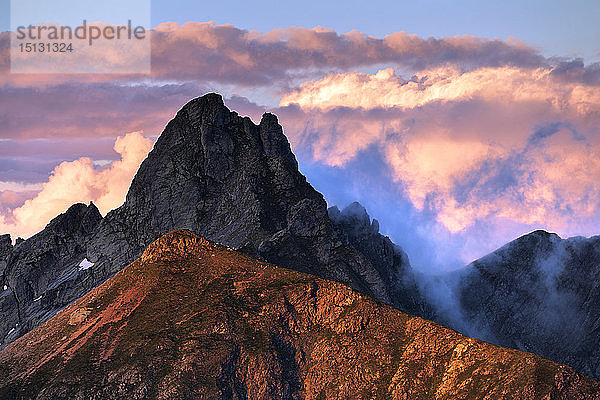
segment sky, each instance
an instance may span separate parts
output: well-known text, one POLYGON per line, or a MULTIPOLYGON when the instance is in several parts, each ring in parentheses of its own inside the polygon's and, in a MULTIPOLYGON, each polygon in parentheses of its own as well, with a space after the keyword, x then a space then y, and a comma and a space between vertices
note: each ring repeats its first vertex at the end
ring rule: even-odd
POLYGON ((544 55, 595 58, 600 52, 600 29, 597 22, 600 14, 600 2, 584 0, 532 0, 482 1, 478 0, 458 1, 425 0, 417 2, 400 0, 376 1, 352 0, 342 2, 311 0, 302 2, 260 1, 190 2, 179 0, 174 2, 156 1, 152 3, 153 15, 153 24, 169 21, 186 22, 191 17, 195 20, 212 20, 220 24, 229 23, 241 28, 265 31, 288 26, 300 26, 307 27, 324 26, 341 33, 354 30, 380 37, 396 31, 405 31, 424 37, 433 36, 437 37, 469 34, 473 36, 504 39, 514 37, 541 48, 544 55))
MULTIPOLYGON (((459 1, 425 0, 417 2, 397 0, 374 0, 369 2, 354 0, 344 1, 342 7, 338 1, 307 0, 300 2, 267 0, 251 1, 226 1, 153 0, 151 4, 153 27, 163 22, 214 21, 218 24, 231 24, 243 29, 266 31, 282 27, 295 26, 311 27, 324 26, 341 33, 356 30, 373 36, 383 36, 396 31, 406 31, 423 37, 436 36, 450 36, 467 34, 482 37, 505 39, 509 37, 515 37, 540 48, 545 56, 583 57, 591 62, 600 52, 598 18, 600 14, 600 2, 587 0, 553 0, 459 1)), ((0 0, 0 31, 10 29, 10 0, 0 0)), ((68 19, 68 10, 60 10, 61 15, 68 19)))
MULTIPOLYGON (((331 205, 343 206, 358 200, 379 223, 381 231, 403 247, 416 267, 429 273, 459 267, 538 227, 566 236, 599 234, 600 218, 600 29, 597 19, 600 3, 591 1, 457 2, 348 1, 343 4, 323 1, 291 2, 258 1, 192 2, 175 0, 151 2, 152 68, 150 74, 16 74, 10 72, 9 33, 0 33, 0 230, 24 238, 38 231, 53 217, 73 203, 95 201, 103 214, 121 204, 133 174, 170 118, 188 100, 214 90, 223 94, 227 106, 258 121, 265 110, 277 114, 298 158, 301 170, 331 205)), ((0 0, 0 31, 10 30, 9 1, 0 0)), ((105 48, 89 57, 103 56, 116 64, 121 56, 105 48)), ((79 24, 76 14, 53 13, 51 18, 79 24)), ((122 21, 123 11, 119 15, 102 14, 103 22, 122 21)))

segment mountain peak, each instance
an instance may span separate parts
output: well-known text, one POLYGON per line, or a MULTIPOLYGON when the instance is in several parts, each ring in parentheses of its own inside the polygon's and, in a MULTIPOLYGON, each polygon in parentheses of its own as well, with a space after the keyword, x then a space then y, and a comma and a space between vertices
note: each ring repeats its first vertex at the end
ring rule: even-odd
POLYGON ((356 230, 363 230, 370 231, 374 234, 378 234, 379 230, 379 222, 375 219, 371 220, 371 218, 363 205, 358 202, 353 202, 340 211, 337 206, 333 206, 328 209, 328 214, 334 223, 356 230))
POLYGON ((559 235, 553 232, 549 232, 545 230, 541 229, 537 229, 523 236, 528 236, 530 235, 542 238, 550 238, 553 240, 557 239, 561 239, 559 235))
POLYGON ((265 112, 262 116, 261 119, 260 124, 269 126, 274 125, 279 125, 277 116, 269 112, 265 112))
POLYGON ((73 229, 79 229, 88 233, 95 228, 96 224, 102 219, 102 217, 97 207, 91 201, 90 204, 77 203, 72 205, 63 213, 52 219, 47 226, 50 229, 59 232, 67 233, 73 231, 73 229))
POLYGON ((223 99, 221 95, 217 93, 211 92, 199 97, 195 98, 191 100, 186 103, 183 108, 204 108, 208 109, 213 108, 225 107, 223 99))
POLYGON ((222 126, 230 124, 233 113, 225 106, 221 95, 214 93, 209 93, 191 100, 182 107, 172 122, 180 122, 180 125, 185 125, 191 128, 188 132, 193 132, 202 126, 222 126))

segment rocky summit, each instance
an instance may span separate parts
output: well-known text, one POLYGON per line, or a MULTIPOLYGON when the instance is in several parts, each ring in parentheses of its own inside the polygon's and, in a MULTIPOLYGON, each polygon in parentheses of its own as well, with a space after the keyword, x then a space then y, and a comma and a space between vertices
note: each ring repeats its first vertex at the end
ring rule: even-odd
POLYGON ((174 229, 188 229, 210 239, 272 263, 340 282, 403 310, 422 315, 428 312, 413 278, 406 253, 378 233, 376 222, 371 222, 363 208, 361 218, 354 217, 356 205, 330 218, 323 196, 314 190, 299 171, 296 159, 276 117, 266 113, 258 125, 226 108, 220 95, 208 94, 187 103, 168 124, 133 179, 124 204, 101 218, 95 206, 76 205, 57 218, 40 233, 13 247, 0 242, 0 264, 3 268, 2 285, 5 289, 0 296, 0 338, 5 345, 34 327, 114 274, 141 254, 145 247, 160 236, 174 229))
POLYGON ((14 342, 0 354, 0 398, 21 399, 174 399, 224 398, 229 399, 351 399, 365 398, 422 399, 600 399, 600 384, 565 367, 534 355, 499 347, 466 337, 434 323, 404 313, 338 283, 264 263, 186 231, 175 231, 163 236, 148 247, 140 258, 43 324, 14 342))

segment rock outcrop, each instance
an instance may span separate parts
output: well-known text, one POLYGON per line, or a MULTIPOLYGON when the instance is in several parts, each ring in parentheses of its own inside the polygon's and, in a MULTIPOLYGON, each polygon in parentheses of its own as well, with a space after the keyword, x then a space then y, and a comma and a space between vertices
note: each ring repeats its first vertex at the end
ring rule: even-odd
POLYGON ((539 230, 521 237, 490 254, 474 262, 454 278, 458 284, 457 291, 465 318, 472 325, 472 330, 465 332, 502 346, 528 351, 573 367, 578 371, 596 378, 600 377, 600 256, 600 237, 561 239, 558 235, 539 230))
POLYGON ((172 398, 328 399, 367 398, 418 399, 600 399, 600 384, 565 367, 534 355, 499 347, 464 336, 431 322, 405 314, 338 283, 263 263, 185 231, 175 231, 164 236, 149 246, 142 257, 40 326, 14 342, 0 354, 0 398, 23 399, 115 399, 172 398))
POLYGON ((0 319, 0 334, 5 344, 30 329, 114 274, 141 254, 146 246, 160 236, 174 229, 188 229, 210 239, 273 263, 341 282, 405 311, 419 313, 426 309, 410 276, 410 266, 405 255, 377 232, 375 224, 353 231, 348 224, 330 219, 323 196, 314 190, 299 171, 296 159, 276 117, 266 113, 258 125, 226 108, 220 95, 208 94, 187 103, 168 124, 133 179, 124 204, 101 219, 97 217, 84 234, 71 238, 67 247, 62 249, 64 241, 44 239, 53 235, 48 229, 16 246, 6 268, 18 304, 0 304, 5 320, 0 319), (84 258, 89 266, 81 270, 79 264, 84 258), (6 335, 18 322, 19 328, 6 335), (52 254, 43 260, 40 254, 52 254))
POLYGON ((7 264, 8 258, 11 252, 13 247, 11 238, 9 234, 0 235, 0 275, 2 275, 7 264))

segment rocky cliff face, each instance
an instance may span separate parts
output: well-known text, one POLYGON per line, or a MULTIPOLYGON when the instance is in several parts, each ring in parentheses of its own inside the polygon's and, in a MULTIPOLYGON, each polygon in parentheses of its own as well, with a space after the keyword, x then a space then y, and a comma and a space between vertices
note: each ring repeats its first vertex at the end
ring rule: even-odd
POLYGON ((4 345, 46 320, 58 310, 70 303, 73 299, 69 291, 72 287, 89 285, 93 279, 80 264, 85 260, 87 243, 102 217, 95 205, 74 204, 64 213, 53 219, 44 230, 25 241, 19 243, 12 247, 10 237, 4 236, 4 251, 0 253, 1 258, 3 253, 6 266, 2 272, 2 292, 0 296, 0 335, 4 345))
POLYGON ((332 222, 338 238, 346 247, 354 249, 368 260, 379 276, 392 288, 398 288, 392 292, 394 301, 390 303, 412 314, 429 318, 433 316, 434 310, 424 299, 415 280, 415 276, 410 266, 408 255, 398 246, 393 243, 390 239, 379 234, 379 222, 375 219, 371 220, 365 208, 359 202, 355 202, 340 211, 336 205, 328 209, 328 214, 332 222), (389 268, 393 265, 397 268, 389 268))
POLYGON ((576 374, 569 368, 527 353, 501 348, 464 336, 431 322, 405 314, 337 283, 263 263, 187 232, 176 231, 162 237, 151 245, 138 260, 31 332, 14 342, 0 354, 0 398, 23 399, 112 399, 173 398, 300 399, 392 398, 397 399, 600 399, 600 385, 592 379, 576 374))
POLYGON ((478 333, 481 338, 500 345, 531 352, 571 366, 580 371, 596 378, 600 377, 600 256, 600 237, 562 239, 556 235, 543 231, 536 231, 517 239, 489 255, 473 263, 460 273, 457 279, 459 298, 467 319, 475 329, 470 334, 478 333))
POLYGON ((77 227, 82 224, 74 220, 67 223, 74 231, 59 239, 48 229, 17 246, 8 261, 5 275, 11 279, 8 285, 17 296, 9 297, 0 307, 6 318, 0 320, 0 337, 7 343, 92 289, 140 255, 146 246, 161 235, 178 228, 189 229, 217 242, 236 248, 270 262, 338 281, 409 312, 420 313, 426 309, 411 278, 407 257, 376 231, 375 225, 352 231, 348 222, 332 221, 327 214, 326 203, 299 172, 297 163, 275 115, 265 114, 258 125, 226 108, 220 95, 208 94, 187 103, 168 124, 134 178, 124 204, 101 220, 97 214, 84 230, 77 227), (85 258, 87 267, 81 270, 79 264, 85 258))
POLYGON ((13 247, 11 238, 9 234, 0 235, 0 275, 2 275, 6 267, 8 258, 11 252, 13 247))

